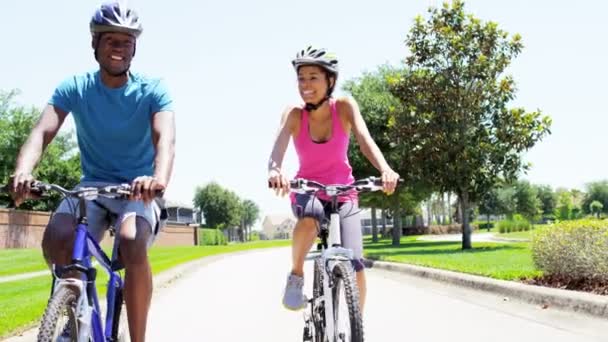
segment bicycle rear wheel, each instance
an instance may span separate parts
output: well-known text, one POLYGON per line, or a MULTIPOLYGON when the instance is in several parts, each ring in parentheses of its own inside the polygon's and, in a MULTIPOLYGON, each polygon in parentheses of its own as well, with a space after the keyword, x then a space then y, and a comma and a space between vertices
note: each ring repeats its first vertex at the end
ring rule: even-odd
POLYGON ((323 279, 324 275, 322 259, 317 257, 314 261, 313 292, 313 303, 311 307, 311 312, 314 328, 314 342, 324 342, 325 338, 325 312, 324 303, 322 302, 316 305, 316 299, 323 296, 323 279))
POLYGON ((364 341, 363 330, 363 326, 359 303, 359 293, 350 264, 342 262, 335 265, 333 269, 334 285, 332 289, 332 294, 334 313, 334 325, 336 332, 337 341, 344 342, 360 342, 364 341))
POLYGON ((77 305, 79 294, 77 289, 67 286, 63 286, 56 291, 50 299, 42 319, 37 340, 39 342, 73 341, 77 341, 78 337, 77 305))

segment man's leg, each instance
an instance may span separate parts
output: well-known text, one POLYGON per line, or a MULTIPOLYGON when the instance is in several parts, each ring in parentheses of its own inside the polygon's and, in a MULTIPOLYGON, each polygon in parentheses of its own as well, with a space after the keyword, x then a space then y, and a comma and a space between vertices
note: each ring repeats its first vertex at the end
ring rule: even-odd
MULTIPOLYGON (((49 267, 53 264, 60 266, 68 265, 71 261, 77 221, 76 217, 78 212, 78 201, 73 199, 65 199, 60 204, 51 218, 43 234, 42 247, 44 257, 49 267)), ((104 232, 107 226, 106 211, 91 202, 87 202, 88 231, 99 242, 103 238, 104 232)), ((63 278, 71 276, 66 274, 63 278)))
POLYGON ((148 312, 150 305, 153 290, 152 275, 147 253, 148 246, 152 232, 149 222, 140 216, 130 215, 121 222, 119 248, 121 261, 125 267, 125 297, 131 342, 140 342, 145 341, 145 336, 148 312))
POLYGON ((43 235, 42 248, 44 257, 49 267, 53 264, 61 266, 69 264, 71 257, 75 235, 76 220, 71 214, 63 213, 58 213, 53 215, 46 228, 43 235))

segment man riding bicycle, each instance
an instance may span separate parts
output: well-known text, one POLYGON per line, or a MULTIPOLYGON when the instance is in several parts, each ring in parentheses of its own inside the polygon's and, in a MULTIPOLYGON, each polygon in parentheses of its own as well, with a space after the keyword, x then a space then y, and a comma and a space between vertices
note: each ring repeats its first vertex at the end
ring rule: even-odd
MULTIPOLYGON (((145 341, 146 322, 152 294, 152 276, 147 252, 162 224, 161 209, 155 198, 157 190, 165 190, 170 178, 174 161, 175 125, 172 99, 162 81, 130 72, 130 64, 135 54, 137 38, 141 35, 143 28, 136 12, 119 1, 103 3, 94 13, 90 22, 94 55, 99 65, 99 70, 71 76, 59 84, 19 153, 11 185, 12 196, 17 206, 30 196, 29 190, 33 180, 32 173, 47 145, 52 141, 69 113, 73 115, 81 157, 82 181, 77 187, 96 186, 130 183, 134 190, 129 200, 101 198, 88 202, 86 208, 90 233, 99 241, 103 238, 110 214, 117 216, 116 228, 119 232, 115 241, 119 246, 120 261, 125 267, 125 297, 131 341, 145 341)), ((73 199, 65 199, 56 210, 44 232, 42 246, 45 259, 49 264, 64 265, 70 262, 72 241, 76 224, 74 208, 78 207, 73 199)))

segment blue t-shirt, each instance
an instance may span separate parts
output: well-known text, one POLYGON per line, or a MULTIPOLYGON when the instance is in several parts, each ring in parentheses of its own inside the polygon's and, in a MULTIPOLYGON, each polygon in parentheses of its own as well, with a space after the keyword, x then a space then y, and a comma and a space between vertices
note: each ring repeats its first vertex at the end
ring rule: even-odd
POLYGON ((56 89, 49 103, 73 115, 79 148, 81 153, 81 163, 83 174, 83 181, 122 182, 129 182, 138 176, 153 175, 154 168, 155 148, 153 144, 151 119, 155 113, 163 111, 173 111, 172 100, 162 80, 144 77, 130 72, 128 82, 120 88, 108 88, 101 80, 99 70, 71 77, 63 81, 56 89))

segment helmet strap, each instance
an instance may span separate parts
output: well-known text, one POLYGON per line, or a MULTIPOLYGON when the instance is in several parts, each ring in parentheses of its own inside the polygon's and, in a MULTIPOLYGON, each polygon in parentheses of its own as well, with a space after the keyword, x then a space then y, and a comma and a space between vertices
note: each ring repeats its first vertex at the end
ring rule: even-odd
POLYGON ((317 109, 324 104, 324 102, 328 100, 330 96, 326 95, 321 101, 315 104, 311 103, 306 103, 304 109, 309 112, 313 111, 317 109))

